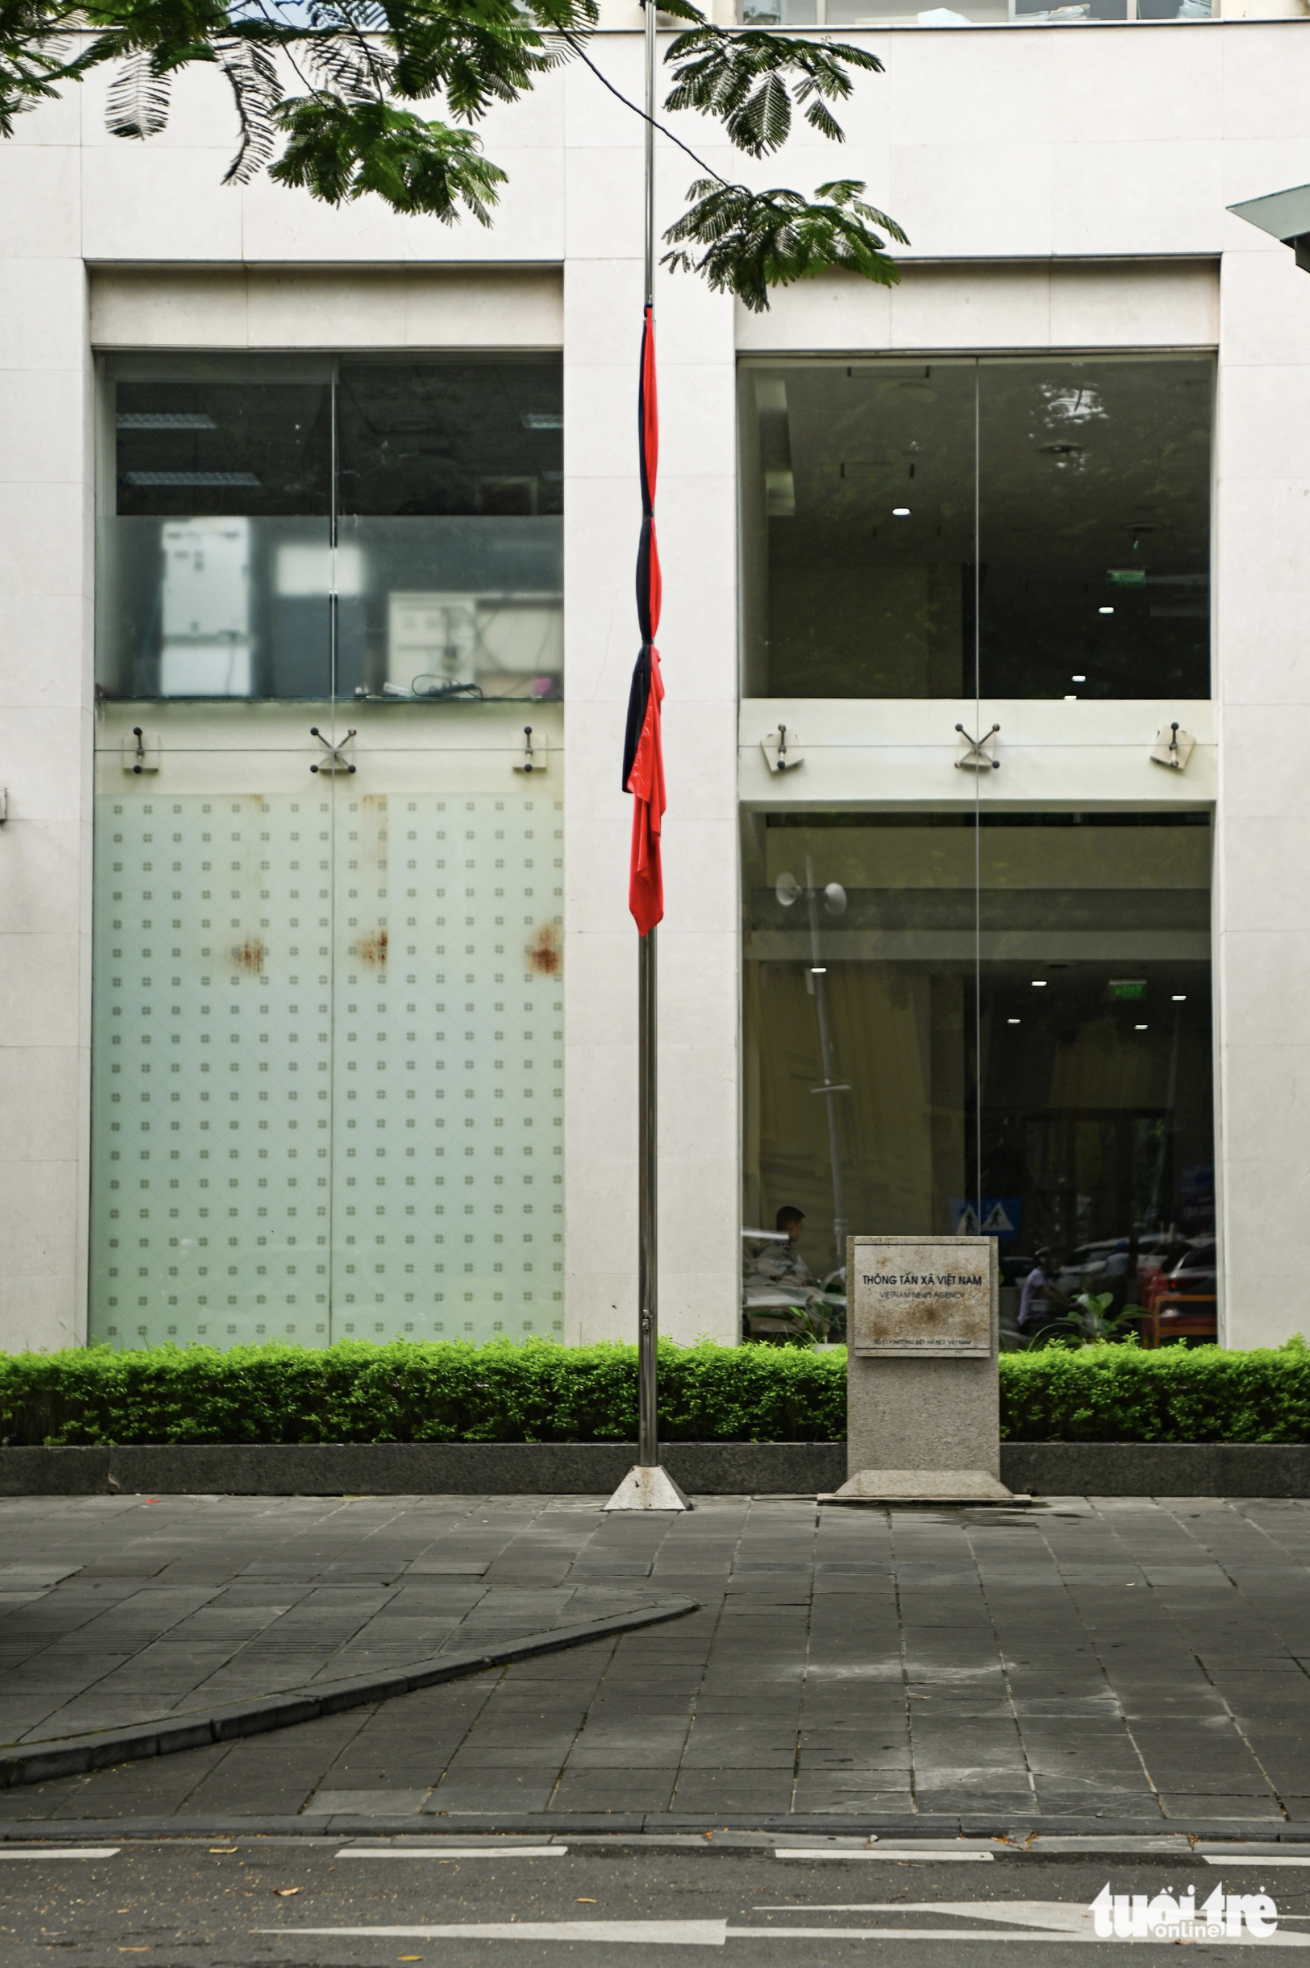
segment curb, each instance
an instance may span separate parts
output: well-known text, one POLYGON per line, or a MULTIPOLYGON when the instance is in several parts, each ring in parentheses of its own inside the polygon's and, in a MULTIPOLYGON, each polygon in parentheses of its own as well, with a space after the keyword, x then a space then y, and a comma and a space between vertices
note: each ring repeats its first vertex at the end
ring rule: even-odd
POLYGON ((320 1688, 297 1688, 252 1702, 225 1705, 206 1714, 194 1713, 114 1730, 0 1748, 0 1790, 88 1772, 111 1765, 262 1734, 525 1659, 674 1619, 699 1609, 699 1602, 677 1599, 634 1613, 573 1625, 473 1653, 434 1657, 398 1671, 332 1682, 320 1688))
MULTIPOLYGON (((1310 1845, 1310 1824, 1276 1819, 1121 1819, 1063 1816, 1017 1818, 1001 1813, 991 1817, 925 1814, 907 1818, 829 1814, 708 1817, 618 1811, 611 1813, 411 1814, 393 1819, 332 1814, 257 1817, 73 1819, 7 1821, 0 1826, 0 1845, 146 1839, 204 1843, 220 1838, 409 1840, 465 1842, 471 1837, 633 1840, 657 1845, 673 1837, 712 1849, 726 1835, 722 1850, 741 1850, 741 1841, 756 1838, 771 1843, 781 1835, 895 1839, 898 1843, 958 1836, 1027 1841, 1030 1837, 1106 1841, 1179 1841, 1179 1850, 1192 1839, 1297 1846, 1310 1845)), ((1048 1856, 1077 1857, 1077 1853, 1060 1852, 1048 1856)))
MULTIPOLYGON (((381 1443, 211 1444, 0 1447, 0 1496, 121 1494, 482 1495, 612 1495, 638 1457, 636 1443, 385 1442, 381 1443)), ((661 1445, 659 1460, 686 1493, 743 1495, 809 1493, 838 1487, 847 1475, 845 1443, 674 1442, 661 1445)))
MULTIPOLYGON (((182 1444, 107 1446, 0 1446, 0 1496, 127 1494, 174 1495, 611 1495, 636 1460, 636 1443, 449 1443, 182 1444)), ((1310 1444, 1005 1442, 1000 1445, 1000 1477, 1011 1489, 1036 1495, 1282 1497, 1310 1497, 1310 1444)), ((661 1445, 660 1462, 688 1495, 812 1496, 836 1491, 848 1476, 845 1442, 672 1442, 661 1445)))

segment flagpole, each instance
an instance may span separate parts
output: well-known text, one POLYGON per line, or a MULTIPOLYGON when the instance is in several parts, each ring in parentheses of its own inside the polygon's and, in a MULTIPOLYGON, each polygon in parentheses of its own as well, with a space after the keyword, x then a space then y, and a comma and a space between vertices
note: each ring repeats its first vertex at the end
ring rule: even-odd
MULTIPOLYGON (((657 929, 654 925, 638 942, 639 1264, 639 1467, 658 1466, 657 1379, 658 1314, 658 1108, 657 929)), ((655 0, 644 0, 645 109, 644 142, 644 199, 645 213, 644 306, 653 324, 655 245, 654 128, 657 48, 655 0)))
MULTIPOLYGON (((657 928, 653 925, 638 940, 638 1246, 639 1376, 638 1461, 605 1507, 609 1510, 688 1510, 692 1505, 660 1465, 658 1442, 658 1053, 657 928)), ((643 0, 645 73, 644 184, 645 251, 644 262, 644 315, 648 333, 653 332, 655 250, 656 246, 654 152, 657 46, 656 0, 643 0)))

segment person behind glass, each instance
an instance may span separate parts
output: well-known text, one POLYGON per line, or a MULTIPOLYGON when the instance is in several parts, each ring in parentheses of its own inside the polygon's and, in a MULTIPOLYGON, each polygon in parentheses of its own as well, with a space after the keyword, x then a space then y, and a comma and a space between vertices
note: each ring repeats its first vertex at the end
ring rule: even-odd
POLYGON ((797 1249, 805 1220, 804 1212, 793 1206, 784 1206, 777 1211, 774 1225, 778 1231, 787 1233, 787 1243, 769 1243, 755 1259, 754 1269, 757 1274, 781 1286, 815 1286, 817 1281, 797 1249))
POLYGON ((1023 1284, 1017 1321, 1021 1330, 1032 1331, 1049 1322, 1052 1317, 1061 1316, 1069 1307, 1070 1299, 1052 1280, 1052 1274, 1057 1268, 1054 1254, 1048 1246, 1037 1251, 1034 1265, 1023 1284))

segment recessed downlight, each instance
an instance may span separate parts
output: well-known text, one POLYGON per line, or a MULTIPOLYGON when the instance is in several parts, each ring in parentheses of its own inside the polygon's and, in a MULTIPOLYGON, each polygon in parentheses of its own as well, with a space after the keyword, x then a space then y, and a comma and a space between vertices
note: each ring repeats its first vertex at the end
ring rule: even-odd
POLYGON ((1145 1023, 1140 1023, 1135 1025, 1134 1029, 1137 1031, 1146 1031, 1149 1026, 1145 1023))
POLYGON ((1177 1003, 1186 1002, 1186 994, 1173 994, 1172 1001, 1177 1003))
POLYGON ((1109 605, 1103 605, 1098 608, 1098 613, 1103 616, 1109 616, 1113 615, 1115 611, 1113 606, 1109 605))
POLYGON ((1072 681, 1076 683, 1084 683, 1088 680, 1085 674, 1076 674, 1071 677, 1072 681))
POLYGON ((1007 1023, 1010 1025, 1015 1026, 1020 1025, 1021 1021, 1018 1017, 1008 1018, 1007 1023))
POLYGON ((892 517, 911 517, 911 509, 904 507, 892 508, 892 517))

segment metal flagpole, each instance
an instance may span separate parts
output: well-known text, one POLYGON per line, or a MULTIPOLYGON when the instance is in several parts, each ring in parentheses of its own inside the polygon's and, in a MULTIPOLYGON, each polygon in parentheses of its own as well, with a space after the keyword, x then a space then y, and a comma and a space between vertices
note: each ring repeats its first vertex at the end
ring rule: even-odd
MULTIPOLYGON (((639 1337, 639 1402, 638 1461, 605 1507, 610 1510, 688 1510, 692 1505, 660 1465, 658 1446, 658 1211, 657 1207, 658 1111, 657 927, 638 938, 638 1124, 639 1242, 638 1265, 639 1337)), ((656 247, 654 153, 657 45, 657 10, 655 0, 643 0, 645 68, 645 222, 644 307, 653 324, 655 251, 656 247)))
MULTIPOLYGON (((639 1467, 658 1466, 657 1394, 658 1288, 657 1214, 658 1124, 657 989, 657 928, 653 926, 638 942, 639 1154, 639 1467)), ((644 164, 645 226, 644 303, 653 323, 655 246, 654 185, 654 128, 656 57, 656 7, 653 0, 646 0, 644 21, 645 89, 644 164)))

